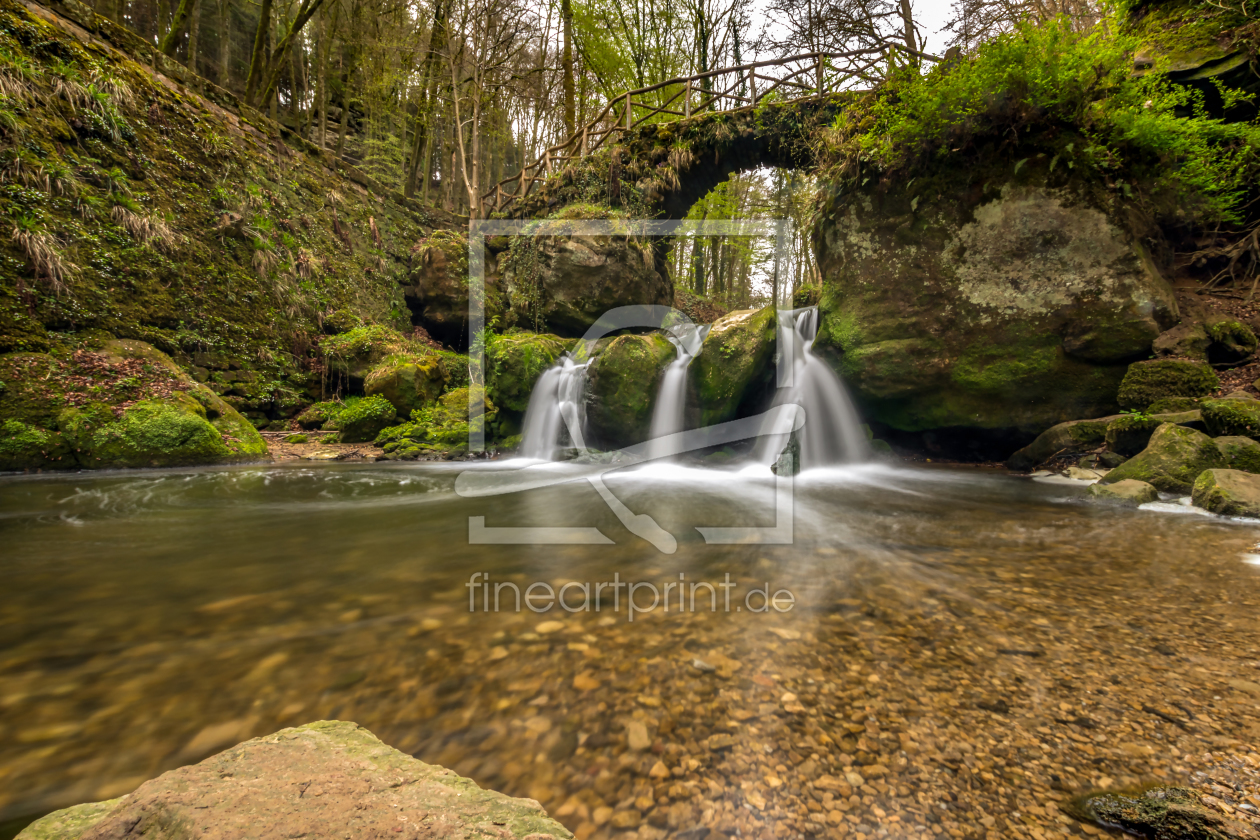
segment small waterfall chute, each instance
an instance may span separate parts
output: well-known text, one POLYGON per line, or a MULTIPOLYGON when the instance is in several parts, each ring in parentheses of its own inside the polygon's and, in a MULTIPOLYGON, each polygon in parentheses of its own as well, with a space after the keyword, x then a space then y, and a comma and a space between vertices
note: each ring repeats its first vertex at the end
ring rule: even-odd
POLYGON ((796 404, 806 413, 803 427, 790 435, 771 429, 765 430, 756 450, 757 461, 766 464, 776 464, 787 449, 791 456, 793 470, 866 461, 870 455, 870 448, 858 414, 841 380, 828 364, 811 351, 817 335, 819 314, 817 307, 778 311, 778 342, 784 363, 790 366, 791 384, 779 390, 773 405, 796 404))
POLYGON ((524 419, 520 455, 525 458, 549 461, 555 460, 561 449, 571 446, 584 451, 585 402, 584 398, 589 360, 580 363, 566 353, 557 363, 542 374, 532 390, 524 419))
POLYGON ((667 436, 684 431, 688 372, 691 362, 700 351, 710 326, 686 323, 671 327, 667 337, 676 348, 677 356, 663 371, 650 425, 648 454, 649 460, 665 457, 667 446, 664 440, 667 436))

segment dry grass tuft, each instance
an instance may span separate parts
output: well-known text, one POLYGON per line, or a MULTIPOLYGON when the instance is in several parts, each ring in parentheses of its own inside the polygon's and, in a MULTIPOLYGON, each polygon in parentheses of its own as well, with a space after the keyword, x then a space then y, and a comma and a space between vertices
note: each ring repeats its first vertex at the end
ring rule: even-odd
POLYGON ((151 246, 164 253, 172 254, 178 251, 182 238, 169 227, 165 221, 156 216, 137 213, 120 204, 114 206, 111 211, 111 219, 128 231, 133 238, 142 245, 151 246))
POLYGON ((38 232, 18 221, 11 230, 11 238, 22 250, 34 270, 35 278, 44 282, 53 293, 59 296, 69 291, 69 279, 76 268, 61 255, 56 238, 45 232, 38 232))

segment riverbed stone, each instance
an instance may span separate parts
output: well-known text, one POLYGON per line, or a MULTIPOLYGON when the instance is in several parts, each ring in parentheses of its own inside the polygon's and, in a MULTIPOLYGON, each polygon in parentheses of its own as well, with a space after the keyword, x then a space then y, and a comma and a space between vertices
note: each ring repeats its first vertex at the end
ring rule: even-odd
POLYGON ((1090 797, 1085 804, 1086 814, 1095 821, 1107 827, 1118 827, 1129 833, 1144 837, 1186 840, 1227 840, 1254 837, 1250 827, 1202 804, 1200 794, 1191 789, 1169 786, 1160 786, 1145 791, 1139 795, 1120 793, 1105 793, 1090 797))
POLYGON ((1033 442, 1012 454, 1005 463, 1008 468, 1016 470, 1029 470, 1058 455, 1071 455, 1100 447, 1105 445, 1109 424, 1122 418, 1120 414, 1089 420, 1076 420, 1058 424, 1041 433, 1033 442))
POLYGON ((1260 475, 1232 469, 1210 469, 1199 475, 1193 486, 1192 499, 1195 505, 1218 514, 1260 518, 1260 475))
POLYGON ((1219 387, 1219 379, 1211 367, 1205 363, 1181 360, 1148 360, 1130 365, 1120 385, 1118 399, 1121 407, 1140 410, 1163 398, 1178 397, 1201 397, 1209 395, 1219 387))
POLYGON ((1027 437, 1063 421, 1115 412, 1116 391, 1131 361, 1149 356, 1152 340, 1177 320, 1173 292, 1145 252, 1131 216, 1082 183, 1054 189, 1012 178, 1010 163, 1002 168, 933 166, 927 182, 872 177, 864 188, 823 193, 815 238, 823 280, 822 321, 815 349, 834 361, 869 418, 904 432, 942 429, 1000 430, 1027 437))
POLYGON ((732 312, 715 321, 705 339, 700 353, 691 364, 689 375, 696 387, 702 425, 710 425, 734 419, 745 400, 755 395, 775 375, 772 360, 776 336, 773 306, 757 310, 740 310, 732 312))
POLYGON ((662 371, 677 355, 674 347, 660 332, 646 335, 620 335, 598 348, 589 369, 586 402, 587 418, 592 444, 600 448, 618 448, 646 440, 649 433, 652 412, 662 371))
POLYGON ((1111 484, 1098 483, 1090 486, 1087 492, 1089 496, 1100 502, 1132 507, 1151 502, 1157 501, 1159 497, 1158 490, 1153 486, 1145 482, 1131 479, 1127 479, 1111 484))
POLYGON ((1145 449, 1108 473, 1102 480, 1102 484, 1113 484, 1126 479, 1144 481, 1164 492, 1189 493, 1196 479, 1204 470, 1224 466, 1224 458, 1212 439, 1201 432, 1166 422, 1157 428, 1145 449))
POLYGON ((569 840, 573 835, 554 820, 534 800, 513 798, 485 789, 445 768, 427 764, 389 747, 353 721, 320 721, 247 741, 195 765, 178 768, 145 783, 132 793, 112 801, 82 805, 49 814, 20 833, 21 840, 103 840, 114 837, 141 836, 155 840, 182 840, 189 837, 223 840, 246 837, 389 837, 403 830, 405 836, 429 838, 486 837, 569 840))

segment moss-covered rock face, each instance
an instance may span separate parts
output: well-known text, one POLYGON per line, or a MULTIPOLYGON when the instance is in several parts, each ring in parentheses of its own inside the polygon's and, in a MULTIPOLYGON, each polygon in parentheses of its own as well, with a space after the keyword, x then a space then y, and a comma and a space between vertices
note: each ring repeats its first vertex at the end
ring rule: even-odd
POLYGON ((1151 416, 1137 415, 1125 415, 1108 423, 1105 441, 1108 450, 1127 456, 1133 456, 1145 449, 1152 434, 1164 422, 1151 416))
POLYGON ((1207 400, 1202 403, 1200 409, 1209 433, 1215 436, 1243 436, 1260 440, 1260 401, 1248 399, 1227 399, 1207 400))
POLYGON ((212 390, 188 377, 173 360, 143 341, 104 341, 98 352, 78 351, 69 361, 42 354, 17 353, 0 356, 0 421, 5 429, 0 444, 0 469, 32 469, 183 466, 248 462, 267 459, 266 445, 252 424, 212 390))
POLYGON ((1227 840, 1246 837, 1252 833, 1249 827, 1201 804, 1199 793, 1192 789, 1163 786, 1147 790, 1138 796, 1119 793, 1105 793, 1092 796, 1084 803, 1084 815, 1109 828, 1119 827, 1128 833, 1141 837, 1184 840, 1227 840))
POLYGON ((522 414, 526 411, 534 385, 544 371, 556 364, 569 342, 554 335, 519 332, 490 338, 487 344, 485 354, 487 392, 490 398, 500 409, 522 414))
MULTIPOLYGON (((473 394, 468 386, 448 392, 433 406, 413 412, 411 421, 382 429, 375 439, 376 445, 381 446, 390 460, 413 460, 418 456, 436 452, 447 453, 466 449, 470 430, 470 398, 473 394)), ((498 410, 491 400, 483 399, 483 418, 487 426, 493 425, 498 410)))
POLYGON ((776 336, 773 306, 758 310, 744 310, 732 312, 716 321, 705 338, 701 351, 689 367, 689 376, 694 384, 699 402, 701 425, 710 425, 734 419, 745 400, 759 391, 774 375, 772 360, 776 336))
POLYGON ((395 422, 397 415, 393 405, 381 395, 372 395, 356 401, 341 411, 334 421, 340 432, 340 440, 344 442, 372 442, 382 430, 395 422))
POLYGON ((1153 486, 1144 482, 1130 479, 1119 481, 1113 484, 1095 484, 1090 486, 1087 492, 1090 497, 1100 502, 1128 507, 1134 507, 1151 502, 1157 501, 1159 497, 1158 490, 1153 486))
POLYGON ((652 411, 662 371, 677 355, 674 346, 661 334, 617 336, 598 350, 588 370, 587 403, 587 424, 591 437, 590 444, 600 448, 617 448, 641 442, 646 439, 649 432, 652 411))
POLYGON ((1218 378, 1210 366, 1205 363, 1174 360, 1153 360, 1138 362, 1130 365, 1121 383, 1118 395, 1119 403, 1126 408, 1141 410, 1161 399, 1175 397, 1195 398, 1207 396, 1220 387, 1218 378))
POLYGON ((1162 491, 1184 494, 1189 493, 1197 477, 1205 470, 1224 466, 1224 458, 1211 438, 1201 432, 1172 424, 1164 424, 1157 429, 1142 452, 1112 470, 1100 482, 1104 484, 1111 484, 1128 479, 1144 481, 1162 491))
POLYGON ((1116 415, 1092 420, 1070 421, 1058 424, 1043 432, 1030 444, 1011 455, 1006 464, 1010 469, 1028 471, 1057 456, 1075 454, 1100 447, 1105 443, 1109 424, 1120 418, 1116 415))
MULTIPOLYGON (((459 231, 435 230, 415 243, 410 250, 411 260, 403 293, 413 321, 423 326, 431 335, 450 346, 465 347, 468 341, 468 317, 470 300, 468 239, 465 234, 459 231)), ((483 287, 486 323, 502 318, 503 312, 494 274, 486 274, 483 287)))
POLYGON ((1246 437, 1232 436, 1215 437, 1215 443, 1224 458, 1225 466, 1230 469, 1260 474, 1260 443, 1246 437))
POLYGON ((516 237, 508 251, 498 258, 499 280, 494 283, 505 295, 505 324, 538 332, 549 331, 569 337, 581 336, 604 312, 620 306, 636 304, 671 305, 674 297, 673 283, 658 269, 651 241, 640 237, 628 235, 575 236, 576 222, 561 218, 537 223, 536 235, 516 237))
POLYGON ((330 373, 337 377, 352 390, 362 390, 366 378, 373 368, 389 356, 404 354, 417 348, 398 330, 378 325, 367 325, 352 329, 344 333, 326 337, 320 342, 320 350, 326 361, 330 373))
POLYGON ((1200 474, 1193 485, 1192 501, 1197 506, 1221 515, 1260 518, 1260 475, 1233 469, 1209 469, 1200 474))
POLYGON ((1192 411, 1197 410, 1201 400, 1197 398, 1185 397, 1170 397, 1157 400, 1145 408, 1145 413, 1153 415, 1157 414, 1192 411))
POLYGON ((379 395, 389 401, 399 416, 407 417, 415 410, 430 404, 439 398, 446 384, 446 373, 440 356, 434 352, 428 355, 400 354, 389 356, 371 370, 364 378, 364 391, 367 396, 379 395))
POLYGON ((837 357, 838 368, 872 418, 901 431, 959 428, 1007 430, 1026 435, 1071 419, 1114 412, 1116 390, 1129 362, 1149 355, 1152 340, 1175 320, 1176 300, 1140 244, 1139 234, 1120 207, 1087 183, 1049 189, 1035 162, 1013 183, 1008 162, 1004 170, 960 171, 945 169, 910 183, 873 181, 865 191, 825 196, 814 234, 823 277, 822 324, 816 347, 837 357))

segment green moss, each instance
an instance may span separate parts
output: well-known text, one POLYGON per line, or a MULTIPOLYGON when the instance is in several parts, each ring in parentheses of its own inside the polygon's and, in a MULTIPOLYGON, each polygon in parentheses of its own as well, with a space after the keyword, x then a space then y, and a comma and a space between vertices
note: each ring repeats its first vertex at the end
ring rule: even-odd
POLYGON ((285 436, 284 441, 285 443, 294 444, 303 444, 309 442, 309 436, 304 433, 296 433, 285 436))
POLYGON ((1260 474, 1260 444, 1248 437, 1236 436, 1223 436, 1215 438, 1215 443, 1225 460, 1225 465, 1230 469, 1260 474))
POLYGON ((1060 352, 1055 346, 979 346, 973 345, 957 361, 952 369, 951 378, 958 386, 978 392, 997 395, 1008 395, 1015 391, 1022 390, 1028 383, 1040 383, 1056 367, 1060 352))
POLYGON ((1213 342, 1209 349, 1209 358, 1214 361, 1227 362, 1238 362, 1246 359, 1254 354, 1258 344, 1257 337, 1248 325, 1229 320, 1208 324, 1207 331, 1213 342))
POLYGON ((1131 364, 1120 386, 1118 397, 1121 407, 1143 409, 1160 399, 1174 397, 1198 398, 1208 395, 1220 387, 1218 378, 1210 366, 1205 363, 1173 360, 1153 360, 1131 364))
POLYGON ((499 408, 522 414, 527 409, 531 392, 541 374, 556 363, 569 343, 555 335, 518 332, 505 335, 490 336, 485 349, 487 393, 499 408))
POLYGON ((587 403, 587 418, 589 427, 598 445, 613 448, 636 443, 646 439, 649 429, 653 404, 661 371, 676 355, 674 347, 662 334, 645 335, 623 335, 613 338, 592 361, 588 374, 587 403))
POLYGON ((1149 415, 1190 411, 1197 410, 1201 399, 1190 397, 1168 397, 1159 399, 1152 403, 1145 409, 1145 413, 1149 415))
POLYGON ((406 416, 438 399, 446 385, 446 372, 442 357, 435 353, 425 355, 407 354, 395 354, 387 357, 367 374, 364 381, 364 389, 367 396, 379 395, 388 400, 400 416, 406 416))
POLYGON ((1203 419, 1210 434, 1214 436, 1243 436, 1255 439, 1260 438, 1260 401, 1240 399, 1205 400, 1200 407, 1203 419))
POLYGON ((60 434, 11 419, 0 424, 0 470, 32 470, 66 468, 74 466, 76 461, 70 448, 60 434))
POLYGON ((1137 455, 1112 470, 1102 479, 1102 483, 1109 484, 1128 479, 1147 482, 1164 492, 1189 493, 1196 479, 1203 470, 1224 466, 1224 459, 1211 438, 1195 430, 1171 424, 1163 424, 1157 428, 1145 449, 1137 455))
POLYGON ((700 407, 702 425, 710 425, 733 419, 746 399, 758 390, 758 385, 773 375, 771 362, 775 340, 774 308, 767 307, 761 310, 734 312, 718 320, 705 338, 702 349, 690 366, 689 375, 695 385, 700 407))
MULTIPOLYGON (((435 405, 413 412, 410 422, 381 429, 374 442, 390 453, 396 452, 403 456, 410 450, 414 455, 418 448, 437 449, 447 451, 465 446, 469 438, 470 426, 469 417, 470 399, 474 394, 468 386, 449 391, 435 405)), ((489 425, 498 410, 491 401, 483 398, 484 420, 489 425)))
POLYGON ((394 406, 381 395, 372 395, 346 405, 336 418, 335 422, 340 433, 340 440, 344 442, 365 442, 374 440, 381 430, 389 426, 397 417, 394 406))
POLYGON ((1145 449, 1153 433, 1164 422, 1146 415, 1127 415, 1108 422, 1105 440, 1108 450, 1127 456, 1133 456, 1145 449))

